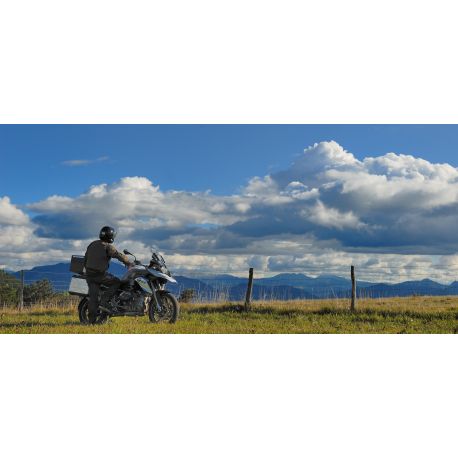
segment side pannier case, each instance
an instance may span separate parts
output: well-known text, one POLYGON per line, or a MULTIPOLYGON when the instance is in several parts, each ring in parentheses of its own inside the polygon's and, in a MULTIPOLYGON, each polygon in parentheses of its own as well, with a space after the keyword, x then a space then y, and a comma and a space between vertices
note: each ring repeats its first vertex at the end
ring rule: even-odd
POLYGON ((73 276, 70 283, 69 290, 69 294, 73 295, 84 296, 88 296, 89 292, 89 288, 86 279, 83 277, 77 276, 73 276))
POLYGON ((81 256, 73 255, 71 259, 70 267, 70 271, 77 274, 82 275, 85 273, 84 264, 84 256, 81 256))
POLYGON ((86 280, 84 276, 85 272, 84 263, 84 256, 73 255, 71 259, 70 267, 70 271, 76 274, 72 277, 69 288, 69 294, 73 295, 84 296, 88 296, 88 285, 86 280))

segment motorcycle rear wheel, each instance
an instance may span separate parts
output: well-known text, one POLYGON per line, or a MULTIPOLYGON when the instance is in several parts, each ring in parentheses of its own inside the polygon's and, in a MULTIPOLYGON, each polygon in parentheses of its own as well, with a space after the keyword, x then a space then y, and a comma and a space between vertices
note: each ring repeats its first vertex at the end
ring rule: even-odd
MULTIPOLYGON (((85 324, 91 324, 89 320, 89 313, 88 309, 89 301, 87 297, 84 297, 80 302, 78 306, 78 314, 80 322, 80 323, 85 324)), ((108 315, 106 313, 99 311, 96 321, 94 324, 102 324, 106 323, 108 319, 108 315)))
POLYGON ((148 311, 149 318, 151 322, 156 323, 164 322, 169 323, 175 323, 178 318, 180 309, 179 304, 177 300, 174 295, 168 292, 162 291, 157 291, 157 298, 160 304, 162 311, 160 314, 152 300, 150 303, 148 311))

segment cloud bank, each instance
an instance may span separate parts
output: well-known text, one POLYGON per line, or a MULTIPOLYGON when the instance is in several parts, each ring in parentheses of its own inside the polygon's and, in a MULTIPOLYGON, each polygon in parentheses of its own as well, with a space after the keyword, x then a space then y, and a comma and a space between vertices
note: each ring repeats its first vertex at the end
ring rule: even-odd
POLYGON ((359 160, 337 143, 330 140, 308 147, 286 170, 252 179, 234 195, 217 196, 209 192, 163 191, 146 177, 125 177, 114 183, 94 185, 86 192, 74 198, 55 195, 19 210, 7 197, 0 198, 0 225, 2 232, 0 243, 0 264, 9 265, 13 255, 27 261, 35 255, 45 258, 68 257, 71 250, 82 250, 88 240, 94 238, 102 225, 110 224, 118 228, 120 243, 145 253, 150 245, 157 246, 182 269, 244 270, 250 264, 267 271, 312 270, 348 267, 349 262, 395 275, 402 274, 403 269, 427 269, 439 259, 442 267, 458 250, 458 240, 455 229, 458 225, 458 170, 448 164, 434 164, 414 156, 391 153, 359 160), (27 211, 35 215, 30 220, 27 211), (26 248, 33 245, 36 251, 26 248))

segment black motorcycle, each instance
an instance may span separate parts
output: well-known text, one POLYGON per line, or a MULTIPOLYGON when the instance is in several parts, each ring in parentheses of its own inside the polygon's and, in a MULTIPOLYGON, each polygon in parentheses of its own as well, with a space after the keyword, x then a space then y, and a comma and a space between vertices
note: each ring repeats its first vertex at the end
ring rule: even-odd
MULTIPOLYGON (((165 289, 167 282, 177 283, 166 266, 164 259, 160 254, 153 252, 151 260, 148 266, 141 264, 131 252, 124 250, 125 255, 134 256, 134 265, 130 267, 121 279, 121 284, 118 290, 110 301, 106 308, 99 307, 96 323, 101 324, 105 323, 109 317, 126 316, 143 316, 147 314, 151 322, 157 323, 162 322, 175 323, 179 315, 179 305, 174 295, 165 289)), ((78 256, 72 256, 71 271, 77 274, 72 277, 69 289, 70 294, 82 297, 78 307, 79 321, 85 324, 89 323, 88 313, 89 295, 89 290, 84 270, 84 257, 78 256)), ((102 285, 100 289, 100 295, 107 288, 102 285)))

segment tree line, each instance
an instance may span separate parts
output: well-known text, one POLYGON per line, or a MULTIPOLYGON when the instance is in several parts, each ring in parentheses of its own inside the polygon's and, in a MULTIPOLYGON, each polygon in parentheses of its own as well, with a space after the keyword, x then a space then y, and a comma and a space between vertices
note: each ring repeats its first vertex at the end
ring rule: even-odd
MULTIPOLYGON (((17 305, 19 298, 19 293, 21 286, 21 282, 14 276, 0 269, 0 305, 6 306, 13 305, 17 305)), ((23 294, 24 300, 24 304, 27 305, 35 303, 53 298, 56 294, 50 281, 46 279, 42 279, 26 285, 25 284, 23 294)))

